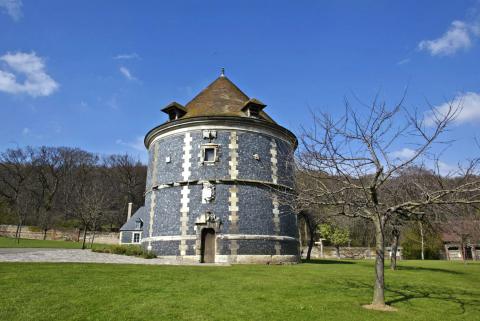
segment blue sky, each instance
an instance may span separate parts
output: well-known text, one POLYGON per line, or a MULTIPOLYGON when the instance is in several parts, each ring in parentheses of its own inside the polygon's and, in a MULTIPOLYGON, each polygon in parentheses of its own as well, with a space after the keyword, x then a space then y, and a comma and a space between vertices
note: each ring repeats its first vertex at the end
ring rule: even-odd
MULTIPOLYGON (((30 145, 76 146, 98 153, 130 153, 145 160, 141 139, 148 130, 167 119, 160 109, 172 100, 185 104, 219 75, 220 68, 225 66, 227 76, 248 95, 268 104, 266 111, 279 123, 298 133, 301 126, 310 123, 309 109, 326 111, 335 114, 343 105, 345 97, 357 96, 368 102, 379 90, 382 98, 391 103, 397 102, 408 85, 406 105, 426 111, 427 102, 440 108, 447 100, 456 99, 464 101, 463 113, 447 136, 456 143, 441 158, 447 167, 464 158, 478 156, 478 149, 474 148, 473 137, 480 134, 480 1, 167 1, 68 1, 0 0, 0 150, 10 147, 30 145)), ((407 146, 398 146, 400 151, 407 146)))

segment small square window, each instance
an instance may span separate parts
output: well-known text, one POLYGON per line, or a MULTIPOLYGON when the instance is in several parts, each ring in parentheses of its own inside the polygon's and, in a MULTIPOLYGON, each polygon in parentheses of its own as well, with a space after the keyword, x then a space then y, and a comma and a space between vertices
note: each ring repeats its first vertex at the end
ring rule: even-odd
POLYGON ((215 148, 205 148, 204 159, 205 162, 214 162, 215 160, 215 148))
POLYGON ((218 158, 217 151, 217 145, 203 145, 202 147, 201 162, 204 163, 213 163, 217 161, 217 156, 218 158))
POLYGON ((140 243, 140 233, 133 233, 133 243, 140 243))

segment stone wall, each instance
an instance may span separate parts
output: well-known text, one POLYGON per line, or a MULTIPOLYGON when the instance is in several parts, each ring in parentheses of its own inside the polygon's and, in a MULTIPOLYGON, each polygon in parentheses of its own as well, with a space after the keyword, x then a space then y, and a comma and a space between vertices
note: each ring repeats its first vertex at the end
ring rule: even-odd
MULTIPOLYGON (((52 229, 47 231, 46 240, 53 240, 78 241, 79 234, 78 229, 66 230, 52 229)), ((111 244, 118 244, 119 237, 119 233, 97 232, 95 235, 94 243, 111 244)), ((43 240, 44 235, 43 231, 40 231, 38 227, 28 226, 22 226, 21 238, 43 240)), ((0 236, 15 237, 16 227, 15 225, 0 225, 0 236)), ((87 242, 89 242, 93 236, 93 232, 87 232, 87 242)), ((80 240, 83 236, 82 232, 80 233, 80 240)))
POLYGON ((230 262, 242 260, 248 261, 252 255, 261 255, 267 257, 266 262, 281 260, 280 255, 298 257, 298 236, 296 216, 290 208, 279 200, 280 195, 271 188, 280 185, 293 187, 292 165, 292 145, 276 136, 237 129, 216 129, 214 138, 206 138, 202 129, 173 134, 154 140, 149 147, 149 161, 145 203, 147 213, 143 231, 142 245, 162 256, 170 256, 191 257, 193 261, 198 254, 200 229, 206 226, 198 223, 207 212, 219 223, 215 230, 216 240, 216 256, 230 262), (217 148, 217 159, 215 163, 202 163, 202 148, 203 144, 215 144, 217 148), (215 195, 211 201, 205 202, 202 192, 205 184, 212 184, 215 195))
MULTIPOLYGON (((340 251, 339 251, 341 259, 375 259, 375 249, 367 247, 340 247, 340 251)), ((317 245, 312 248, 311 257, 313 259, 337 259, 337 253, 335 247, 327 246, 323 246, 323 256, 322 254, 322 250, 320 246, 317 245)), ((306 258, 308 247, 302 245, 301 251, 301 255, 302 259, 306 258)), ((386 246, 385 251, 385 258, 386 260, 390 258, 390 248, 386 246)), ((402 259, 402 249, 403 248, 399 247, 397 254, 397 259, 402 259)))
MULTIPOLYGON (((340 258, 345 259, 369 259, 374 258, 375 252, 374 248, 362 247, 340 247, 340 258)), ((321 246, 315 246, 312 248, 311 257, 313 259, 333 259, 337 258, 336 250, 334 247, 324 246, 323 249, 323 257, 322 255, 321 246)), ((309 247, 302 247, 301 251, 301 255, 304 260, 305 258, 309 247)))

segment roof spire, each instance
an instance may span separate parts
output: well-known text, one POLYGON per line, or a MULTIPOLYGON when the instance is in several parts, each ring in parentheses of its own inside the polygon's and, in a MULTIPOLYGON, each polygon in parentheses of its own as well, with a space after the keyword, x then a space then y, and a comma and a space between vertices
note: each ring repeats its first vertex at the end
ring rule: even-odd
POLYGON ((225 68, 222 67, 221 69, 221 73, 220 77, 225 77, 225 68))

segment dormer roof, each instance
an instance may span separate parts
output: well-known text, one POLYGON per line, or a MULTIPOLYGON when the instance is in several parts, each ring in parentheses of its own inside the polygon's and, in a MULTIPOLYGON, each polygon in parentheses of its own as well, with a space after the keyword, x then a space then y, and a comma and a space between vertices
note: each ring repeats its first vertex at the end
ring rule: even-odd
POLYGON ((186 110, 185 107, 180 104, 176 102, 172 102, 165 107, 160 111, 162 111, 168 114, 170 120, 174 120, 178 119, 182 117, 186 114, 186 110))
POLYGON ((249 108, 255 108, 259 110, 261 110, 267 106, 259 100, 255 98, 252 98, 245 102, 242 108, 243 111, 247 110, 249 108))

